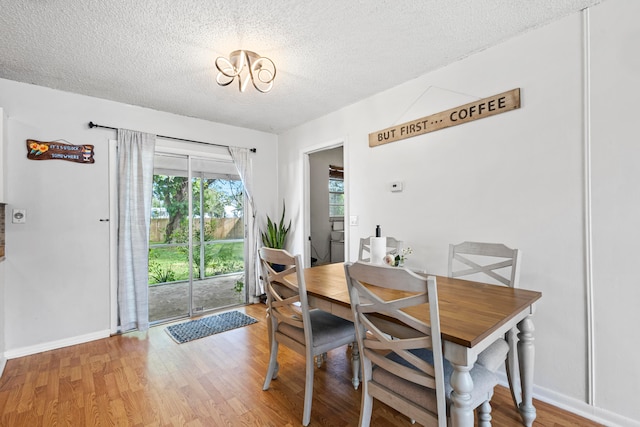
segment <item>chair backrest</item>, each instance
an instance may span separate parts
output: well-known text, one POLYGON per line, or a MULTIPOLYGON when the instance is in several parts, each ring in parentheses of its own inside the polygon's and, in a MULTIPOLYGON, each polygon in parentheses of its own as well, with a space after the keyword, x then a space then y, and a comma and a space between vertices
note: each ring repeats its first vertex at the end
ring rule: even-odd
POLYGON ((305 333, 305 345, 310 346, 311 342, 311 327, 304 274, 300 255, 293 255, 284 250, 263 247, 259 249, 267 300, 267 312, 275 332, 278 323, 283 322, 298 328, 303 328, 305 333), (285 277, 295 273, 297 285, 285 277), (282 271, 277 271, 273 268, 278 265, 285 267, 282 271))
MULTIPOLYGON (((371 257, 371 237, 361 238, 360 241, 358 260, 361 261, 369 262, 371 257)), ((386 254, 390 254, 396 252, 400 247, 403 242, 392 237, 386 237, 386 254)))
POLYGON ((448 276, 453 278, 472 275, 480 273, 492 278, 501 284, 512 287, 518 287, 519 278, 520 258, 521 254, 519 250, 510 248, 502 244, 474 242, 465 242, 458 244, 449 244, 448 272, 448 276))
MULTIPOLYGON (((435 391, 437 404, 435 413, 425 408, 420 408, 420 418, 414 413, 404 413, 414 419, 422 420, 426 417, 432 420, 437 420, 440 426, 446 425, 446 401, 444 380, 443 355, 440 327, 436 280, 433 276, 428 277, 420 276, 406 269, 360 262, 345 264, 345 270, 358 342, 363 368, 363 381, 369 381, 372 377, 372 365, 403 379, 435 391), (418 320, 401 310, 419 304, 428 304, 430 315, 430 325, 418 320), (424 351, 426 348, 433 352, 433 363, 428 362, 409 350, 424 351), (390 297, 390 291, 404 291, 390 297)), ((408 399, 403 403, 385 401, 385 394, 375 395, 371 387, 367 386, 370 394, 401 411, 412 406, 408 399)), ((400 390, 393 400, 405 399, 400 390)))

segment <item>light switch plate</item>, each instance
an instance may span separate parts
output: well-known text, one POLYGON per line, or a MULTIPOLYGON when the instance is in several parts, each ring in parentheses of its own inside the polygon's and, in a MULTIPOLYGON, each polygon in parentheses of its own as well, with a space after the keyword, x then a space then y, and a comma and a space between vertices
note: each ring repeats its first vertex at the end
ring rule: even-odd
POLYGON ((350 218, 350 225, 353 226, 358 226, 359 224, 359 219, 357 215, 351 215, 350 218))
POLYGON ((394 182, 390 184, 390 188, 391 192, 402 192, 403 190, 403 183, 401 182, 394 182))

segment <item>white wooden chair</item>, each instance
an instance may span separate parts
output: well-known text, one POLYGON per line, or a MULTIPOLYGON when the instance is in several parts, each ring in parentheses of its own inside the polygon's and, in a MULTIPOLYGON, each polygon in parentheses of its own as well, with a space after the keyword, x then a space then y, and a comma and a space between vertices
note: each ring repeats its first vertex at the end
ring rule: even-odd
MULTIPOLYGON (((450 379, 453 369, 450 363, 443 358, 436 281, 435 277, 424 277, 402 268, 358 262, 344 264, 363 370, 361 411, 359 425, 369 427, 374 398, 390 406, 411 419, 425 425, 446 427, 452 390, 450 379), (430 326, 405 313, 402 309, 427 302, 430 310, 430 326), (369 285, 414 293, 415 295, 393 300, 386 300, 375 294, 369 285)), ((470 405, 478 410, 479 426, 490 426, 490 402, 497 379, 496 375, 478 364, 470 372, 474 385, 470 405)))
MULTIPOLYGON (((475 278, 484 279, 488 276, 499 284, 511 287, 518 287, 519 280, 521 252, 517 249, 512 249, 502 244, 475 242, 465 242, 455 245, 449 244, 448 276, 456 278, 466 276, 479 275, 475 278)), ((494 343, 479 355, 477 362, 493 371, 497 370, 505 361, 506 372, 514 404, 519 407, 521 400, 521 391, 517 347, 518 340, 517 335, 518 331, 516 327, 506 334, 504 340, 500 339, 494 343)))
MULTIPOLYGON (((360 243, 358 255, 358 261, 370 262, 371 254, 371 236, 369 237, 360 239, 360 243)), ((386 237, 386 254, 390 254, 396 252, 400 247, 403 242, 392 237, 386 237)))
POLYGON ((304 274, 300 255, 293 256, 284 250, 262 247, 259 252, 266 285, 268 330, 270 342, 270 359, 263 390, 268 390, 272 379, 276 379, 279 369, 277 359, 279 343, 284 345, 304 356, 306 360, 306 376, 302 425, 309 425, 312 403, 314 372, 314 358, 318 358, 318 365, 321 365, 324 354, 330 350, 355 342, 355 329, 353 323, 321 310, 309 310, 304 274), (278 273, 272 268, 272 264, 284 265, 285 269, 278 273), (296 274, 297 285, 288 280, 285 275, 296 274))

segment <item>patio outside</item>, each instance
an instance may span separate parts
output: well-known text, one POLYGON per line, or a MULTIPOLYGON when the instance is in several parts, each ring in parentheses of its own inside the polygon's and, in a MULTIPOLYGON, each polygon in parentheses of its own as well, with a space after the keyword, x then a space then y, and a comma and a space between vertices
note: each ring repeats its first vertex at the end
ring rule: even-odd
MULTIPOLYGON (((238 282, 244 282, 244 273, 233 273, 208 278, 201 280, 193 280, 193 299, 194 313, 203 312, 246 303, 245 288, 238 289, 238 282), (202 310, 198 310, 201 306, 202 310)), ((149 319, 151 323, 162 321, 188 316, 189 281, 183 281, 149 286, 149 319)))

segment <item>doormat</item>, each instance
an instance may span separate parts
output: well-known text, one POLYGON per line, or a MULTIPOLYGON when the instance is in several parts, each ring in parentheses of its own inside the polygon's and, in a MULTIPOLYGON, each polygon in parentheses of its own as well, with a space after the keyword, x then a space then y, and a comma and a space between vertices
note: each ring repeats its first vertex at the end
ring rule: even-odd
POLYGON ((164 330, 179 344, 202 338, 208 336, 249 325, 257 322, 257 320, 238 311, 231 311, 179 324, 169 326, 164 330))

